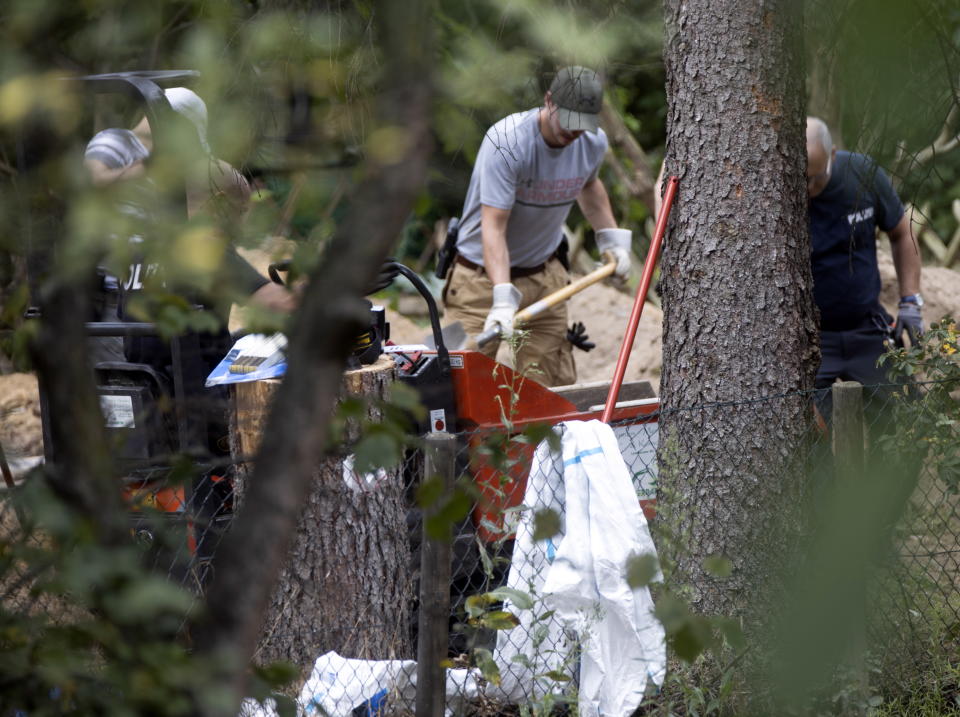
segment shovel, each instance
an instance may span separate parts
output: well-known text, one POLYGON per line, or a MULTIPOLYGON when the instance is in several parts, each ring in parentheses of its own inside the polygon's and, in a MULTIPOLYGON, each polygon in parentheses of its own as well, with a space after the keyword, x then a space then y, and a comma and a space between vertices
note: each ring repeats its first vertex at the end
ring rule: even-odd
MULTIPOLYGON (((608 263, 557 291, 531 304, 517 313, 514 318, 514 325, 519 327, 547 309, 565 301, 586 288, 612 275, 616 267, 615 260, 608 263)), ((476 347, 481 347, 498 336, 500 331, 497 326, 481 333, 475 337, 467 337, 460 322, 454 322, 443 329, 444 340, 450 350, 472 349, 476 347), (459 339, 459 343, 452 340, 447 341, 448 333, 451 339, 459 339)))

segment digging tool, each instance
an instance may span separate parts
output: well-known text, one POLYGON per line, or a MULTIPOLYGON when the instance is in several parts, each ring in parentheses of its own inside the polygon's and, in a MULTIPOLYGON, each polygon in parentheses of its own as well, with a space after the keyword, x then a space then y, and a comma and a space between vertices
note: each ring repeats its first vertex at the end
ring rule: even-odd
MULTIPOLYGON (((547 309, 565 301, 574 295, 594 284, 612 275, 616 268, 616 261, 608 261, 605 265, 586 275, 557 291, 531 304, 517 313, 514 318, 514 325, 519 327, 547 309)), ((499 327, 494 327, 479 334, 461 348, 470 348, 469 343, 475 343, 477 347, 481 347, 498 336, 500 332, 499 327)), ((605 255, 609 260, 611 256, 605 255)))
MULTIPOLYGON (((457 321, 446 326, 442 327, 441 334, 443 343, 447 346, 454 350, 462 346, 466 343, 468 338, 461 322, 457 321)), ((436 349, 436 342, 432 331, 428 336, 424 337, 422 343, 432 349, 436 349)))
POLYGON ((601 421, 609 424, 616 403, 636 334, 637 328, 659 253, 670 210, 675 197, 679 181, 676 176, 670 176, 662 205, 646 260, 640 283, 638 287, 633 308, 618 358, 613 379, 611 382, 601 421))

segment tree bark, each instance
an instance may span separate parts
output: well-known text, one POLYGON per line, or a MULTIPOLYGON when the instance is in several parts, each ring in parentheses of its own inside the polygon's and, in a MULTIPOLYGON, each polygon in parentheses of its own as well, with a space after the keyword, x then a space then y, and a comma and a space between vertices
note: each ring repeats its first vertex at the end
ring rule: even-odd
MULTIPOLYGON (((272 596, 254 658, 260 664, 286 659, 301 669, 301 681, 307 677, 317 656, 333 649, 343 656, 370 659, 412 658, 407 628, 409 607, 413 601, 403 487, 399 471, 388 471, 369 485, 343 467, 342 455, 327 455, 315 466, 307 498, 301 508, 296 533, 272 596)), ((271 403, 281 381, 262 381, 236 385, 234 395, 236 424, 234 444, 246 455, 253 455, 258 447, 271 403)), ((395 376, 394 361, 385 355, 375 364, 344 373, 340 394, 367 399, 367 420, 381 420, 378 402, 386 399, 395 376)))
POLYGON ((275 398, 265 432, 272 439, 261 447, 243 506, 214 559, 214 579, 206 596, 206 609, 195 629, 197 651, 223 667, 222 677, 236 701, 233 705, 204 705, 198 700, 199 714, 234 714, 245 689, 245 666, 254 652, 278 574, 292 543, 299 514, 309 492, 313 470, 325 451, 321 437, 327 434, 347 355, 368 311, 360 299, 379 271, 425 181, 430 145, 429 118, 432 56, 427 35, 430 24, 429 2, 394 3, 382 0, 373 4, 375 29, 383 63, 381 90, 375 102, 377 124, 394 129, 397 152, 367 158, 348 213, 325 251, 323 260, 311 275, 293 324, 288 349, 288 372, 275 398))
POLYGON ((680 183, 663 255, 660 286, 664 311, 664 355, 660 452, 662 520, 675 522, 681 541, 676 554, 676 577, 687 586, 694 607, 707 614, 744 614, 753 589, 764 582, 769 567, 764 554, 774 555, 789 542, 793 525, 790 512, 802 479, 791 465, 808 422, 810 397, 793 395, 771 401, 739 403, 811 388, 819 357, 811 278, 805 176, 803 61, 800 27, 803 5, 792 0, 669 0, 665 3, 668 116, 666 176, 678 175, 680 183), (724 580, 705 571, 704 558, 719 554, 732 561, 733 575, 724 580))

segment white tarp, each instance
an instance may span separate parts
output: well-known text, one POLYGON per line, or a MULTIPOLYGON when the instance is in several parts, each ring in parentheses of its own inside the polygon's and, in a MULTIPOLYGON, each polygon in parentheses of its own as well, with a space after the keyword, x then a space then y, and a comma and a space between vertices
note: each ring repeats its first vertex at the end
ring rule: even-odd
POLYGON ((546 693, 562 691, 563 685, 552 678, 559 672, 571 676, 575 661, 579 657, 579 714, 628 717, 640 703, 648 685, 659 687, 665 675, 666 655, 663 628, 653 615, 653 604, 648 588, 633 590, 627 585, 625 570, 629 557, 656 553, 650 533, 611 427, 598 421, 564 423, 560 453, 553 452, 545 442, 536 451, 524 498, 524 510, 518 529, 507 586, 533 595, 535 607, 525 611, 507 602, 504 607, 521 618, 519 627, 499 633, 494 658, 501 668, 501 687, 487 689, 487 695, 515 702, 539 699, 546 693), (534 514, 549 507, 561 517, 561 532, 548 540, 533 542, 534 514))
MULTIPOLYGON (((369 660, 344 658, 335 652, 329 652, 319 657, 297 700, 298 714, 319 717, 349 717, 356 708, 367 703, 371 713, 378 714, 378 708, 389 703, 389 712, 414 712, 416 701, 417 662, 412 660, 369 660)), ((477 697, 479 672, 474 669, 447 669, 446 674, 447 716, 464 714, 466 701, 477 697)), ((278 717, 275 706, 270 700, 263 706, 251 699, 244 702, 238 717, 278 717)))

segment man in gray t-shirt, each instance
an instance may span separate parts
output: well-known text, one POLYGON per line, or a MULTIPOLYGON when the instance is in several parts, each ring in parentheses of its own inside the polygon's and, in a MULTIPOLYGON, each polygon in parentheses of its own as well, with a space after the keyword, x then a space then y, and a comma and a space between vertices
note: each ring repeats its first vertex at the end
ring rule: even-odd
MULTIPOLYGON (((457 255, 443 294, 448 319, 460 321, 469 334, 499 326, 502 339, 512 338, 514 315, 521 306, 526 306, 569 284, 569 275, 556 256, 563 239, 563 225, 575 200, 594 229, 601 252, 613 254, 617 262, 616 274, 623 279, 629 275, 631 232, 617 228, 607 193, 597 174, 607 149, 607 136, 598 128, 603 88, 596 72, 580 67, 560 69, 544 97, 543 106, 506 117, 489 128, 481 145, 466 196, 457 243, 457 255)), ((543 313, 526 325, 517 350, 517 369, 548 386, 574 383, 576 377, 570 342, 566 340, 567 313, 565 303, 543 313)), ((494 357, 498 342, 491 342, 481 350, 494 357)))

